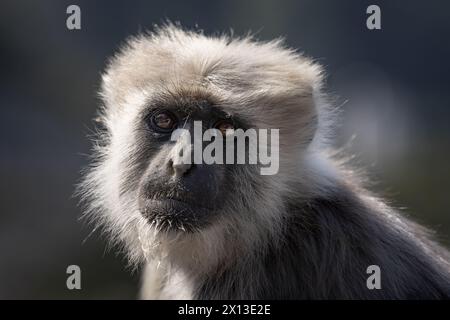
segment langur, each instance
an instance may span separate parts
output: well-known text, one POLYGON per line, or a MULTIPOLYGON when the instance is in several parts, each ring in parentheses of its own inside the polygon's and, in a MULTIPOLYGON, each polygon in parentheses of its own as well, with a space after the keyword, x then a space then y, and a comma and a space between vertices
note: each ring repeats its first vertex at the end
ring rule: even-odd
MULTIPOLYGON (((250 37, 209 36, 170 24, 132 38, 110 61, 102 78, 100 121, 102 126, 94 143, 93 159, 78 189, 86 207, 86 215, 107 232, 111 241, 123 250, 132 265, 144 267, 140 297, 146 299, 448 299, 450 295, 450 269, 448 252, 431 239, 427 230, 404 217, 364 187, 363 183, 348 164, 337 159, 329 144, 337 112, 324 91, 324 71, 318 64, 284 45, 282 41, 259 42, 250 37), (279 168, 275 174, 261 174, 261 163, 203 163, 182 161, 192 156, 193 139, 172 139, 176 130, 193 133, 195 122, 201 122, 200 130, 212 129, 225 137, 240 129, 278 129, 280 143, 267 147, 270 153, 276 146, 279 156, 279 168), (369 266, 378 266, 380 283, 376 288, 368 286, 369 266)), ((255 145, 247 141, 247 151, 255 145)))

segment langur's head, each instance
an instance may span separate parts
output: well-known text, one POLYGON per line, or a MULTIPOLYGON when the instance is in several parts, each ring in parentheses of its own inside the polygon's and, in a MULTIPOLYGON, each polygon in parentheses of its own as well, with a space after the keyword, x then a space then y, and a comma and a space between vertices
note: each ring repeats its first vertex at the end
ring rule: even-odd
POLYGON ((209 37, 197 32, 188 32, 169 24, 153 33, 132 38, 112 60, 103 76, 101 95, 103 102, 101 117, 103 128, 95 147, 95 159, 81 187, 93 215, 114 237, 127 245, 132 258, 138 260, 147 254, 176 253, 176 257, 222 252, 234 252, 233 248, 256 244, 279 229, 286 197, 292 185, 307 174, 302 166, 309 151, 320 139, 318 133, 323 121, 320 111, 321 68, 292 50, 283 47, 280 41, 257 42, 249 38, 209 37), (238 130, 254 129, 260 143, 261 134, 267 133, 267 148, 246 138, 244 151, 227 144, 224 139, 238 130), (279 162, 276 172, 262 175, 260 159, 250 164, 248 152, 255 149, 276 157, 271 159, 279 162), (200 146, 200 155, 212 140, 223 138, 211 154, 216 157, 223 151, 223 163, 206 163, 195 159, 195 146, 200 146), (229 159, 241 158, 241 163, 226 162, 227 148, 234 148, 234 154, 229 159), (196 143, 208 129, 215 129, 209 140, 196 143), (270 133, 273 128, 279 130, 279 139, 273 140, 270 133))

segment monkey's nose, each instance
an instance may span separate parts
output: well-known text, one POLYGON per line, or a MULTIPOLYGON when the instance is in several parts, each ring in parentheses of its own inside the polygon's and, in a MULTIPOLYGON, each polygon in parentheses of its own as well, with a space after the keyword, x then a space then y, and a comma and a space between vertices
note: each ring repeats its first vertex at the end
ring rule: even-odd
POLYGON ((181 177, 185 174, 191 169, 192 165, 189 163, 184 163, 178 159, 177 160, 179 161, 175 161, 171 159, 168 163, 169 169, 173 176, 174 176, 177 178, 181 177))
POLYGON ((177 140, 177 141, 170 151, 168 155, 167 169, 172 176, 176 178, 180 178, 184 175, 193 167, 192 162, 193 145, 192 145, 190 140, 190 136, 188 132, 184 132, 177 140))

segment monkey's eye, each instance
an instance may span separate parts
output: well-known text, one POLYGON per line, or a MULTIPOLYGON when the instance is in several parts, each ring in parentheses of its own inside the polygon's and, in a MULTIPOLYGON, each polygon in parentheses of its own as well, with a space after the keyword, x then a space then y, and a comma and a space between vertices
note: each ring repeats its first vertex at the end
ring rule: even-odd
POLYGON ((168 132, 172 131, 175 127, 177 123, 175 115, 170 112, 166 111, 161 111, 152 115, 150 121, 153 128, 154 129, 161 132, 168 132))
POLYGON ((217 129, 221 131, 224 136, 227 135, 227 130, 229 134, 230 133, 234 130, 235 130, 235 127, 231 120, 220 120, 213 126, 217 129), (230 130, 232 131, 229 131, 230 130))

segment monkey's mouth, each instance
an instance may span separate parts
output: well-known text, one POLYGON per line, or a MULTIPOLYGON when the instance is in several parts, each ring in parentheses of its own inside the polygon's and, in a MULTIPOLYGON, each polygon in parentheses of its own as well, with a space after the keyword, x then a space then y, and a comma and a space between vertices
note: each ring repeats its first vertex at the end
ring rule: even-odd
POLYGON ((147 199, 140 204, 140 210, 142 215, 156 228, 160 231, 185 232, 191 233, 200 231, 204 227, 209 224, 210 217, 214 209, 199 205, 187 200, 175 198, 153 198, 151 199, 147 199))

